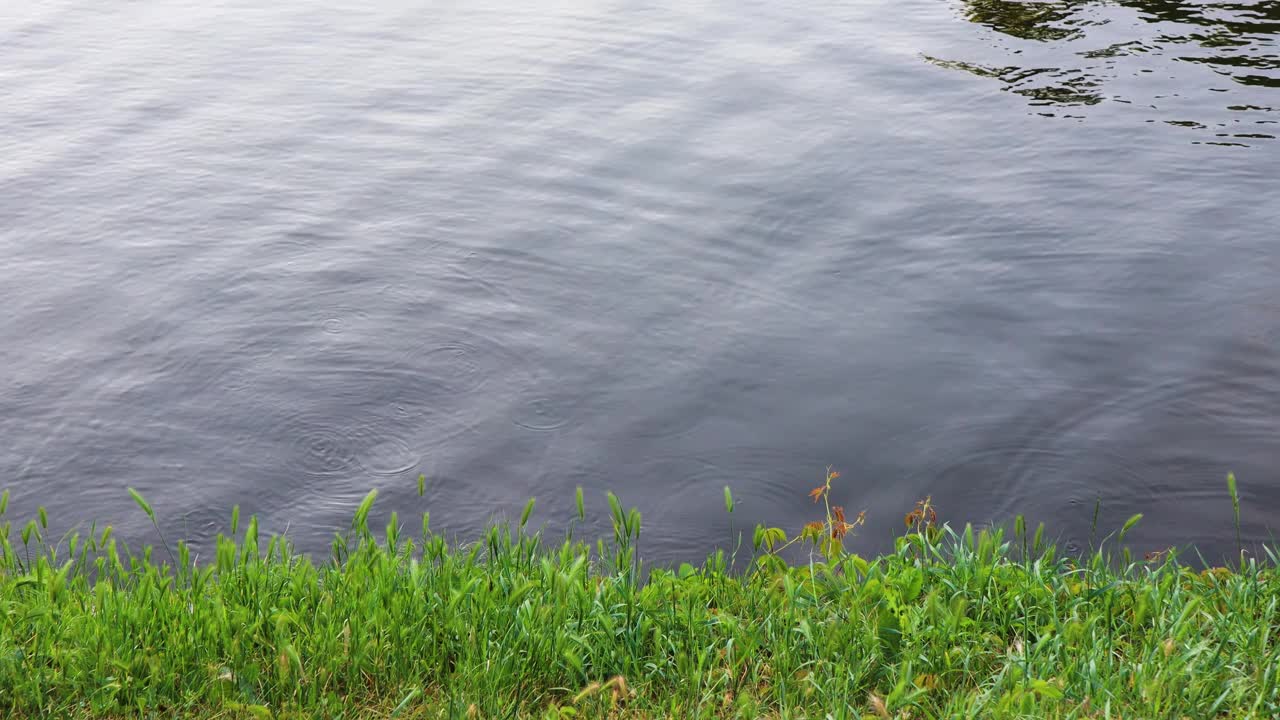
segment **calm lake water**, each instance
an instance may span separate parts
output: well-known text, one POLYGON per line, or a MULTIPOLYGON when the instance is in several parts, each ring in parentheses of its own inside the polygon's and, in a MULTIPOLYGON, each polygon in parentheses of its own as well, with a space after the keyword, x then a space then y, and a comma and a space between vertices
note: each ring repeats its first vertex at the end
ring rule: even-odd
POLYGON ((760 520, 796 529, 815 512, 806 495, 830 464, 843 472, 835 500, 869 515, 857 544, 882 549, 916 499, 931 494, 944 519, 985 523, 1023 513, 1074 547, 1087 544, 1095 502, 1106 531, 1141 511, 1136 550, 1195 543, 1209 556, 1235 547, 1225 473, 1240 476, 1247 539, 1271 538, 1280 478, 1280 3, 897 0, 891 2, 278 0, 9 0, 0 9, 0 485, 11 487, 19 520, 45 505, 60 528, 97 518, 137 539, 155 541, 124 489, 135 486, 153 502, 168 533, 208 541, 238 503, 309 550, 322 550, 368 488, 382 488, 381 512, 432 510, 433 525, 467 538, 536 495, 535 523, 563 524, 580 484, 598 518, 609 488, 645 513, 644 553, 652 560, 694 559, 760 520), (739 500, 731 523, 722 506, 726 483, 739 500))

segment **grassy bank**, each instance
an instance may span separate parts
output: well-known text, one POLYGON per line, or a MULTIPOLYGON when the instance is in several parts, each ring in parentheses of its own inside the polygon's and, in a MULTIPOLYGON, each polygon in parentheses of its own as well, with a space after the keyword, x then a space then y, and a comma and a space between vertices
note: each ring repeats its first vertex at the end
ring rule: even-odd
MULTIPOLYGON (((284 538, 260 538, 255 520, 233 516, 212 557, 195 564, 182 542, 128 553, 107 530, 92 529, 53 542, 44 538, 44 513, 26 525, 3 521, 3 558, 0 562, 0 717, 180 717, 629 718, 1276 717, 1280 588, 1273 560, 1198 572, 1168 556, 1134 561, 1105 549, 1085 558, 1064 558, 1017 522, 1010 531, 941 526, 927 501, 916 506, 893 553, 868 559, 844 552, 843 539, 859 525, 826 502, 832 476, 814 494, 816 522, 793 534, 763 527, 743 541, 752 569, 734 573, 721 553, 700 567, 643 568, 634 551, 641 518, 610 497, 613 537, 553 543, 526 528, 530 513, 467 547, 452 546, 431 530, 426 515, 408 527, 395 518, 377 535, 368 526, 373 494, 356 510, 351 528, 335 539, 332 558, 316 561, 294 553, 284 538)), ((1123 530, 1106 547, 1122 547, 1123 530)))

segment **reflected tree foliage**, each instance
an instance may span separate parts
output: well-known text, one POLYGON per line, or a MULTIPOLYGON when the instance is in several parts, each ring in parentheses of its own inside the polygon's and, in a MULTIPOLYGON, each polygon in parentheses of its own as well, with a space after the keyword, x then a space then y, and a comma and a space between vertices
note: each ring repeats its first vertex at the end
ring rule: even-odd
MULTIPOLYGON (((1128 0, 1040 2, 1019 2, 1012 0, 960 0, 959 10, 964 19, 988 29, 1007 62, 985 63, 965 59, 926 57, 937 65, 999 80, 1006 90, 1025 96, 1031 105, 1085 108, 1108 100, 1158 108, 1162 94, 1141 95, 1143 74, 1173 80, 1179 98, 1214 93, 1211 106, 1232 111, 1273 112, 1280 100, 1272 91, 1280 88, 1280 0, 1257 2, 1189 2, 1185 0, 1128 0), (1140 81, 1118 82, 1118 78, 1136 78, 1140 81)), ((1170 124, 1197 126, 1200 122, 1160 119, 1170 124)), ((1274 115, 1259 124, 1274 124, 1274 115)), ((1268 137, 1271 133, 1258 133, 1251 136, 1268 137)))
POLYGON ((1067 2, 1061 3, 1013 2, 1006 0, 972 0, 965 3, 965 13, 968 20, 991 28, 1006 35, 1026 40, 1049 41, 1068 39, 1079 35, 1080 30, 1074 26, 1078 8, 1089 3, 1067 2))

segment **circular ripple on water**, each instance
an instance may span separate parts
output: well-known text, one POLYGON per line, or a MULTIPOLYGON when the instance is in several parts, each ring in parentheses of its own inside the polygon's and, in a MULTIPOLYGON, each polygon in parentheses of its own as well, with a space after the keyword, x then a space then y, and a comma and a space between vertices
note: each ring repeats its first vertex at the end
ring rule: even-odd
POLYGON ((337 335, 367 326, 371 316, 371 304, 362 302, 351 293, 331 292, 308 298, 308 303, 315 309, 309 313, 309 322, 326 334, 337 335))
POLYGON ((527 353, 520 352, 499 338, 457 328, 446 327, 425 330, 421 333, 427 340, 404 355, 398 364, 399 371, 416 374, 418 382, 432 385, 442 393, 457 395, 475 394, 501 378, 509 384, 502 390, 513 390, 529 383, 530 378, 527 372, 527 353))
POLYGON ((402 365, 344 359, 338 362, 316 363, 300 373, 300 381, 306 383, 306 392, 316 397, 324 397, 342 410, 335 410, 335 419, 352 428, 352 422, 343 419, 354 414, 379 427, 382 434, 400 437, 415 448, 429 449, 472 430, 487 418, 500 418, 502 398, 483 394, 459 394, 451 387, 422 370, 402 365))
POLYGON ((422 463, 427 443, 417 438, 415 429, 385 416, 367 413, 324 415, 308 413, 292 416, 282 423, 277 430, 289 449, 286 465, 312 481, 331 481, 357 478, 363 475, 394 477, 416 471, 422 463))
POLYGON ((377 476, 389 477, 407 474, 416 470, 423 460, 423 454, 408 440, 388 434, 374 439, 375 444, 362 450, 359 454, 360 466, 377 476))
POLYGON ((149 379, 147 385, 158 392, 165 392, 172 396, 189 397, 207 393, 217 400, 230 393, 246 389, 251 384, 254 373, 277 353, 278 342, 265 333, 255 335, 247 333, 245 337, 185 338, 176 333, 164 343, 146 347, 139 354, 138 366, 148 371, 149 379))
POLYGON ((155 379, 150 385, 158 387, 172 386, 177 389, 177 394, 188 397, 211 393, 221 396, 245 389, 251 383, 251 375, 242 363, 253 362, 214 353, 202 348, 184 349, 160 359, 155 366, 155 379))
POLYGON ((485 355, 485 349, 480 345, 463 340, 449 340, 431 348, 424 350, 420 358, 428 375, 439 382, 443 386, 460 393, 473 392, 482 389, 496 368, 486 366, 490 358, 485 355))
POLYGON ((317 416, 301 416, 293 418, 280 429, 289 444, 288 463, 308 478, 335 478, 353 476, 359 469, 359 443, 355 433, 348 427, 336 421, 317 416))
POLYGON ((479 267, 443 265, 421 273, 410 282, 391 283, 380 290, 380 294, 402 303, 438 303, 463 301, 490 309, 509 310, 518 307, 516 296, 499 282, 481 276, 479 267))
POLYGON ((575 420, 577 412, 577 404, 573 398, 567 395, 558 396, 538 396, 525 399, 519 402, 511 412, 510 418, 515 425, 530 430, 547 432, 561 429, 575 420))

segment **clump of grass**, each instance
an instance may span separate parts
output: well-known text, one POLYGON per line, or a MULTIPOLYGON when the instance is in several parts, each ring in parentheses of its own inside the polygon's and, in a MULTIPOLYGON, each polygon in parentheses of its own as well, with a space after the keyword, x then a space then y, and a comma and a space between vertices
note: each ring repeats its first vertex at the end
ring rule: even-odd
MULTIPOLYGON (((393 512, 379 534, 369 524, 377 493, 368 494, 324 561, 299 555, 284 537, 261 538, 255 517, 240 532, 238 510, 208 563, 196 564, 184 542, 159 561, 148 548, 131 553, 105 527, 48 543, 44 513, 14 537, 0 498, 0 717, 487 718, 949 718, 1274 717, 1280 714, 1280 583, 1273 552, 1267 561, 1197 572, 1164 552, 1150 562, 1124 561, 1100 550, 1082 558, 1065 557, 1018 521, 1016 534, 939 524, 936 507, 925 499, 906 517, 907 530, 889 554, 869 559, 845 551, 843 539, 861 523, 827 501, 837 473, 829 472, 813 499, 822 502, 824 519, 794 533, 761 526, 754 534, 755 562, 739 573, 718 554, 700 568, 643 570, 636 549, 642 518, 610 495, 611 538, 551 542, 528 526, 535 505, 527 504, 517 526, 495 525, 474 545, 453 545, 431 530, 427 514, 411 532, 393 512), (811 549, 803 563, 782 560, 787 547, 811 549)), ((576 519, 587 514, 579 492, 576 519)))

